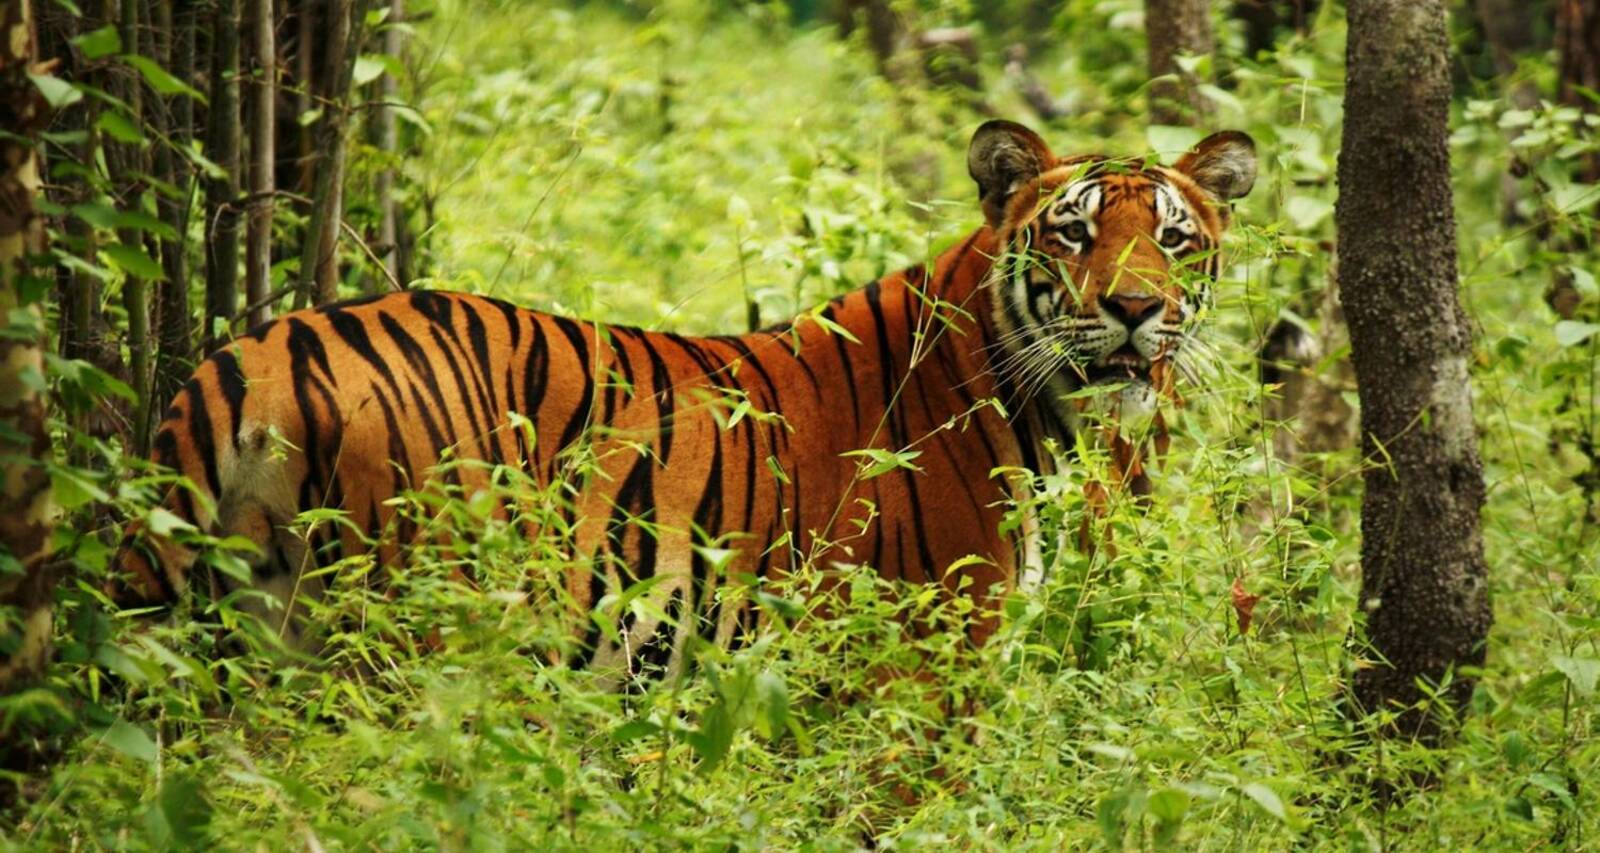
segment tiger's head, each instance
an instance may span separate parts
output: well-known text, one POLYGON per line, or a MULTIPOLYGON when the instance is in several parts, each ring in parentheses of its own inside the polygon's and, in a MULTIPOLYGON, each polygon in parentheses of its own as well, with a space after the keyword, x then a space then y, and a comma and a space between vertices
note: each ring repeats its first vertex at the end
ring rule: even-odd
POLYGON ((1258 169, 1253 139, 1241 132, 1225 131, 1206 138, 1170 168, 1141 159, 1118 159, 1095 155, 1057 157, 1036 133, 1018 124, 999 120, 987 122, 977 130, 968 152, 968 170, 978 186, 983 211, 1000 247, 991 281, 993 320, 1000 340, 991 364, 1023 400, 1040 397, 1070 423, 1075 416, 1062 397, 1088 385, 1106 383, 1119 386, 1121 417, 1148 415, 1184 364, 1185 350, 1221 265, 1218 250, 1230 217, 1229 203, 1251 191, 1258 169))

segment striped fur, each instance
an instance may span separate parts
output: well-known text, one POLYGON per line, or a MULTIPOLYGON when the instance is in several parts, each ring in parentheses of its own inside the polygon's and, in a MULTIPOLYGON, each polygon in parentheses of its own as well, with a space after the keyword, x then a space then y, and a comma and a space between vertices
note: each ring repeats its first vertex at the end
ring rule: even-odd
MULTIPOLYGON (((188 476, 199 494, 174 489, 167 508, 205 531, 246 536, 262 546, 253 582, 287 600, 291 591, 317 595, 319 582, 298 579, 316 554, 283 526, 307 508, 338 507, 351 523, 327 533, 329 552, 359 553, 365 536, 381 541, 380 562, 417 535, 389 499, 428 480, 445 454, 519 468, 543 486, 570 485, 573 550, 581 561, 565 578, 583 663, 628 673, 650 649, 680 651, 693 632, 725 644, 753 623, 750 605, 720 608, 719 588, 741 575, 769 578, 805 569, 868 565, 884 576, 971 596, 985 615, 969 630, 979 643, 995 629, 995 601, 1014 584, 1020 544, 1000 529, 1014 486, 999 471, 1046 467, 1044 439, 1069 435, 1072 415, 1047 392, 1076 389, 1111 352, 1107 298, 1155 298, 1167 307, 1148 338, 1165 349, 1196 309, 1165 277, 1171 254, 1154 247, 1163 227, 1187 229, 1186 252, 1215 247, 1226 215, 1186 168, 1115 168, 1100 158, 1039 157, 1036 169, 997 194, 976 171, 991 223, 953 245, 931 265, 894 273, 775 330, 737 336, 693 337, 573 320, 467 294, 417 291, 354 301, 286 315, 213 353, 177 397, 157 434, 155 460, 188 476), (650 595, 677 625, 642 616, 624 624, 622 644, 604 639, 585 614, 607 592, 661 575, 650 595), (919 450, 912 467, 866 478, 854 450, 919 450), (1011 369, 1043 340, 1064 344, 1072 356, 1044 377, 1011 369), (1074 285, 1015 263, 1018 247, 1043 250, 1074 285), (723 574, 710 570, 697 530, 736 552, 723 574), (729 400, 778 417, 727 418, 729 400), (1086 221, 1087 240, 1067 240, 1068 221, 1086 221), (506 426, 511 412, 532 422, 533 434, 506 426)), ((188 587, 196 556, 171 540, 134 530, 118 558, 114 596, 125 604, 169 604, 188 587)), ((468 494, 487 484, 487 466, 455 466, 446 474, 468 494)), ((1141 339, 1144 326, 1124 331, 1122 341, 1141 339)))

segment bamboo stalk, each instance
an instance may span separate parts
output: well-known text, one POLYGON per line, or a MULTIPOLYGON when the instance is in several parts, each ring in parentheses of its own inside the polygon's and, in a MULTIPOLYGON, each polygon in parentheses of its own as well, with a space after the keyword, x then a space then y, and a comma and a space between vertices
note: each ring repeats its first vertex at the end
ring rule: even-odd
POLYGON ((249 322, 253 327, 272 318, 271 302, 263 300, 270 290, 272 228, 274 213, 276 115, 275 110, 277 72, 273 6, 272 0, 249 0, 253 56, 255 71, 250 92, 250 193, 258 199, 249 207, 246 253, 246 303, 256 307, 250 312, 249 322))
POLYGON ((214 11, 213 56, 207 154, 226 174, 207 182, 205 242, 207 250, 206 304, 206 326, 203 336, 208 351, 214 347, 218 320, 225 322, 238 310, 238 213, 229 204, 238 195, 241 145, 238 74, 240 53, 238 0, 218 0, 214 11))

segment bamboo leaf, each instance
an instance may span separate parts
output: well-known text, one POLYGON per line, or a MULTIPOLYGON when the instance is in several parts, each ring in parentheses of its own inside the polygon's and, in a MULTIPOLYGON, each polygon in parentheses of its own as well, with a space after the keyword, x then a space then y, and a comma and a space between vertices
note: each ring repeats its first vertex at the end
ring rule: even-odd
POLYGON ((207 103, 206 98, 198 91, 172 75, 151 59, 135 54, 124 56, 124 61, 133 66, 156 92, 166 95, 182 94, 202 103, 207 103))
POLYGON ((141 248, 121 243, 106 245, 102 250, 116 267, 129 275, 148 280, 159 281, 166 279, 161 266, 141 248))
POLYGON ((114 25, 109 25, 81 34, 70 41, 80 49, 86 59, 94 60, 118 53, 123 49, 119 33, 114 25))

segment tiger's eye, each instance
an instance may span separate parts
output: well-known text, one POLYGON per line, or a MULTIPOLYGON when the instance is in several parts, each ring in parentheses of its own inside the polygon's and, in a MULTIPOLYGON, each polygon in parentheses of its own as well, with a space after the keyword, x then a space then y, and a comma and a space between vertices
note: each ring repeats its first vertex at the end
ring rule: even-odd
POLYGON ((1184 244, 1188 238, 1186 234, 1179 229, 1170 227, 1164 229, 1161 233, 1159 242, 1164 247, 1170 249, 1176 248, 1184 244))
POLYGON ((1066 224, 1063 230, 1063 234, 1067 240, 1076 243, 1082 243, 1088 239, 1089 235, 1089 231, 1086 223, 1080 220, 1076 220, 1066 224))

